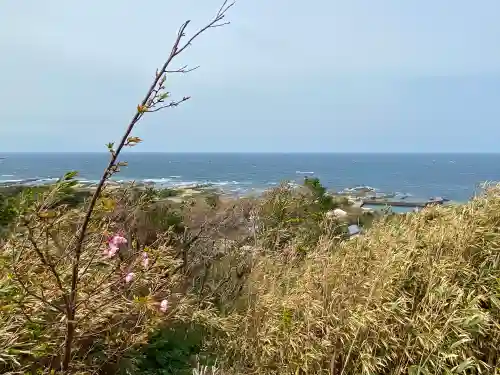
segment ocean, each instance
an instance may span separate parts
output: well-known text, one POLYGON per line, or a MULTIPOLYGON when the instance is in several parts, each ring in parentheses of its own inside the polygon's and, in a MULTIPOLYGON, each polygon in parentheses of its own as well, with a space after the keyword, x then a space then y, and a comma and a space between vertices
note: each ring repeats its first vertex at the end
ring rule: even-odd
MULTIPOLYGON (((129 153, 123 154, 121 159, 130 163, 113 179, 124 181, 147 181, 166 187, 206 183, 232 193, 260 192, 277 185, 284 180, 300 183, 305 176, 318 177, 325 186, 336 191, 355 186, 366 185, 387 192, 401 193, 423 198, 442 196, 454 201, 466 201, 479 191, 482 181, 500 181, 500 154, 306 154, 261 154, 257 153, 241 154, 222 153, 214 154, 190 153, 129 153)), ((19 182, 33 184, 49 182, 72 170, 79 170, 79 178, 86 181, 98 180, 108 160, 108 154, 92 153, 14 153, 0 155, 0 183, 19 182)))

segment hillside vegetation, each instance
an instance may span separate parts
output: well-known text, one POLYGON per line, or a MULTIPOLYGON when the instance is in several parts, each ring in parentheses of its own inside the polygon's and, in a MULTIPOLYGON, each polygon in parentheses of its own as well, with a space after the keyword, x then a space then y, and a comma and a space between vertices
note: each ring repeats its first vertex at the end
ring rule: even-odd
MULTIPOLYGON (((388 216, 378 220, 366 234, 350 240, 345 236, 345 224, 325 214, 339 202, 317 198, 322 191, 310 186, 297 190, 285 184, 260 198, 229 200, 212 195, 187 199, 180 204, 172 204, 153 189, 144 190, 131 187, 102 194, 91 222, 81 263, 76 334, 70 371, 74 373, 187 374, 197 367, 216 365, 218 374, 445 374, 471 373, 496 374, 500 365, 500 190, 496 187, 465 205, 453 207, 430 207, 418 213, 388 216), (118 237, 127 243, 113 242, 118 237)), ((1 306, 0 359, 3 373, 45 373, 60 370, 61 350, 65 341, 65 297, 73 259, 66 254, 76 223, 84 213, 82 203, 67 203, 74 182, 71 178, 37 194, 27 190, 9 201, 4 217, 11 218, 2 247, 0 290, 1 306)))
MULTIPOLYGON (((495 187, 465 205, 450 207, 429 207, 418 213, 378 217, 350 209, 345 199, 329 195, 318 180, 309 178, 299 190, 285 183, 260 197, 229 199, 213 193, 193 194, 133 186, 112 189, 108 180, 126 166, 120 151, 143 142, 134 133, 136 124, 147 114, 183 104, 191 96, 172 97, 166 89, 167 75, 189 72, 197 68, 178 65, 176 60, 202 33, 226 25, 225 14, 234 5, 226 0, 209 23, 187 36, 189 21, 183 22, 164 64, 156 70, 153 81, 117 143, 108 142, 109 161, 97 185, 83 192, 72 171, 50 187, 3 189, 0 201, 0 374, 145 374, 277 375, 328 374, 335 375, 500 374, 500 187, 495 187), (357 237, 349 237, 347 226, 355 223, 371 229, 357 237), (335 217, 335 208, 346 208, 343 217, 335 217)), ((154 33, 160 47, 164 45, 163 33, 154 33)))

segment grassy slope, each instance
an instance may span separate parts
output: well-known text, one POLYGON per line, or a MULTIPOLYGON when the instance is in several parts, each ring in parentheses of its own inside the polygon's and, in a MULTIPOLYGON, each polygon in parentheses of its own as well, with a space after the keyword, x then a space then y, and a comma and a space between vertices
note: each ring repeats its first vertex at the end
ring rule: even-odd
MULTIPOLYGON (((157 264, 110 305, 98 311, 80 329, 92 335, 94 344, 101 342, 101 351, 107 355, 127 345, 125 338, 135 345, 148 333, 162 326, 172 329, 176 320, 193 326, 201 322, 210 332, 209 343, 193 345, 199 350, 210 344, 221 366, 228 370, 223 375, 271 374, 434 374, 471 373, 496 374, 500 364, 500 188, 463 206, 430 208, 416 214, 396 215, 376 224, 365 236, 340 243, 331 226, 318 222, 311 198, 295 197, 285 190, 260 203, 261 231, 249 240, 259 244, 251 256, 237 248, 228 250, 222 258, 213 251, 216 237, 241 235, 231 227, 239 223, 247 209, 229 206, 218 212, 213 212, 207 234, 190 247, 192 268, 187 274, 168 278, 167 289, 158 289, 158 296, 174 290, 184 290, 186 297, 172 303, 172 311, 165 317, 127 299, 148 285, 166 285, 158 277, 170 269, 177 242, 162 243, 160 238, 151 243, 151 251, 160 256, 157 264), (121 319, 123 328, 132 321, 136 325, 137 313, 149 319, 137 324, 133 335, 120 336, 120 330, 109 329, 121 319), (211 268, 199 271, 196 265, 211 262, 211 268), (204 290, 197 287, 202 277, 204 290)), ((28 294, 15 303, 22 289, 12 280, 9 249, 30 248, 22 236, 9 242, 2 260, 3 273, 0 278, 2 333, 0 343, 0 358, 28 366, 33 360, 13 348, 42 351, 42 359, 58 353, 64 326, 58 315, 53 323, 42 313, 46 308, 28 294), (26 316, 37 316, 36 333, 26 316)), ((131 232, 131 224, 142 231, 160 231, 165 224, 156 222, 164 211, 145 211, 127 198, 123 202, 122 213, 96 220, 96 237, 89 245, 89 251, 102 252, 98 232, 123 225, 131 232), (129 220, 131 208, 138 209, 141 215, 129 220)), ((178 371, 155 368, 160 363, 171 363, 184 343, 177 340, 162 343, 147 354, 153 359, 147 370, 147 374, 169 374, 178 371)), ((45 295, 59 295, 48 273, 28 257, 21 274, 37 288, 45 287, 45 295)), ((196 207, 188 207, 190 219, 186 224, 197 230, 197 222, 206 220, 207 211, 198 212, 196 207)), ((99 261, 89 269, 94 277, 101 276, 103 263, 99 261)), ((101 300, 109 292, 104 288, 94 299, 101 300)), ((102 372, 106 364, 106 355, 98 365, 102 372)), ((88 362, 88 357, 78 358, 83 368, 88 362)), ((64 221, 72 220, 74 214, 71 210, 64 221)), ((92 286, 93 276, 85 280, 92 286)), ((189 346, 187 356, 194 354, 189 346)))
POLYGON ((378 224, 367 236, 345 243, 341 248, 324 241, 299 265, 282 264, 266 257, 259 259, 251 274, 246 296, 247 308, 240 311, 241 319, 236 331, 221 344, 229 349, 228 356, 241 372, 263 374, 327 373, 338 374, 418 374, 473 373, 494 373, 500 365, 500 199, 497 189, 487 195, 457 208, 433 208, 378 224))

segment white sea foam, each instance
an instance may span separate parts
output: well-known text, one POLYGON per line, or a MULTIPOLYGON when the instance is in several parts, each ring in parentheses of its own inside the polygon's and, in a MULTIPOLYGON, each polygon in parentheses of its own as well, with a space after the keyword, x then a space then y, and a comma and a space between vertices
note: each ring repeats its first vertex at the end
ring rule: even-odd
MULTIPOLYGON (((126 184, 128 183, 145 184, 160 188, 193 188, 202 186, 209 188, 214 188, 226 193, 238 195, 253 194, 260 194, 278 185, 280 183, 275 181, 264 182, 259 184, 249 180, 244 180, 240 181, 236 180, 183 180, 181 175, 173 175, 166 177, 147 178, 141 179, 135 179, 127 177, 111 178, 110 183, 126 184)), ((13 184, 18 185, 31 186, 44 185, 56 182, 59 178, 46 177, 40 178, 20 179, 10 178, 0 179, 0 183, 4 185, 13 184)), ((95 185, 99 183, 98 179, 78 177, 75 179, 81 184, 86 186, 95 185)), ((288 183, 293 188, 301 184, 292 181, 288 183)))
POLYGON ((313 174, 316 172, 310 171, 297 171, 294 173, 299 174, 313 174))

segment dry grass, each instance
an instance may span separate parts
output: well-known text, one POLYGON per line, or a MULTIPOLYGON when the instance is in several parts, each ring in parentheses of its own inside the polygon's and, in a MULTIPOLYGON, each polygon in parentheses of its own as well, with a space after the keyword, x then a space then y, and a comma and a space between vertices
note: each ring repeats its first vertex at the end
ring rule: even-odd
POLYGON ((337 245, 325 240, 309 253, 303 263, 291 265, 277 262, 273 257, 262 257, 254 267, 247 286, 245 299, 246 307, 234 313, 240 323, 238 329, 227 338, 221 339, 221 345, 226 351, 225 357, 236 373, 257 374, 439 374, 472 373, 495 374, 500 372, 500 191, 496 188, 466 205, 453 208, 437 207, 387 220, 375 226, 367 236, 337 245))
MULTIPOLYGON (((72 372, 111 374, 126 370, 130 373, 140 373, 130 353, 140 351, 154 331, 170 329, 181 323, 206 329, 204 348, 217 357, 217 368, 200 362, 194 372, 239 375, 262 374, 499 374, 500 364, 500 187, 492 188, 487 194, 463 206, 430 208, 416 214, 396 215, 377 223, 365 236, 344 242, 335 223, 321 220, 307 196, 297 197, 281 187, 260 201, 222 202, 214 208, 201 201, 181 207, 157 204, 144 195, 128 192, 103 197, 92 220, 82 259, 83 271, 79 293, 78 325, 72 372), (126 230, 130 244, 126 258, 110 260, 102 257, 104 231, 126 230), (175 209, 182 209, 182 222, 173 227, 163 219, 175 209), (153 262, 146 271, 141 268, 139 256, 146 247, 153 262), (170 302, 167 315, 158 311, 158 301, 166 298, 170 302), (123 282, 123 275, 131 270, 136 273, 135 281, 129 285, 123 282), (250 230, 255 214, 258 227, 255 233, 250 230)), ((64 313, 60 311, 63 294, 50 270, 41 263, 35 244, 55 264, 64 286, 70 273, 70 265, 60 248, 70 237, 82 211, 62 207, 51 220, 25 215, 29 220, 17 228, 2 249, 0 284, 0 360, 2 373, 22 373, 27 371, 56 369, 64 339, 64 313)), ((177 373, 150 369, 147 374, 177 373)))

